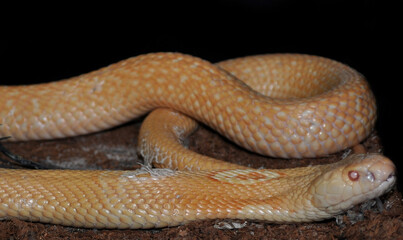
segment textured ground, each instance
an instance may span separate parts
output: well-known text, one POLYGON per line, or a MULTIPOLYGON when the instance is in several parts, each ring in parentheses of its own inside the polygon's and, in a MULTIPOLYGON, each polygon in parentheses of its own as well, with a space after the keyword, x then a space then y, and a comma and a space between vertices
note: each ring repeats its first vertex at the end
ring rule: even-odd
MULTIPOLYGON (((353 209, 346 214, 323 222, 302 224, 277 225, 260 222, 228 220, 224 221, 213 220, 196 222, 183 226, 153 230, 101 230, 72 228, 45 224, 24 222, 15 219, 0 221, 0 239, 144 239, 264 239, 268 238, 283 239, 393 239, 403 239, 403 202, 401 193, 395 188, 392 192, 381 198, 384 210, 380 213, 374 201, 353 209)), ((35 161, 54 164, 62 167, 78 169, 129 169, 138 168, 141 162, 136 153, 137 135, 139 130, 140 120, 105 132, 79 137, 62 140, 21 143, 8 143, 4 145, 15 153, 35 161)), ((284 160, 268 159, 240 149, 207 128, 201 127, 189 140, 189 147, 194 150, 207 155, 252 167, 277 168, 294 167, 333 162, 339 160, 343 153, 333 155, 326 158, 298 160, 284 160)), ((373 152, 381 151, 381 145, 379 139, 375 133, 366 140, 364 144, 368 151, 373 152)))

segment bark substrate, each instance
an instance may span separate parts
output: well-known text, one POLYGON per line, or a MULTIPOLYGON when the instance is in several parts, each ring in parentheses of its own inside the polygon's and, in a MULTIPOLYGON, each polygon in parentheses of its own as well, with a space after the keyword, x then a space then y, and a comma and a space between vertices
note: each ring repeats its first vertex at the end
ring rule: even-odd
MULTIPOLYGON (((344 214, 322 222, 294 224, 274 224, 263 222, 236 220, 214 220, 196 221, 182 226, 159 229, 143 230, 115 230, 74 228, 48 224, 26 222, 14 219, 0 221, 0 239, 96 239, 221 239, 367 239, 403 239, 403 204, 402 195, 395 187, 391 192, 380 198, 383 203, 382 212, 374 200, 355 207, 344 214)), ((142 161, 138 156, 136 150, 140 121, 136 121, 114 129, 90 135, 58 140, 15 143, 4 143, 4 146, 14 153, 31 160, 45 164, 53 164, 64 168, 81 169, 122 169, 129 170, 141 167, 142 161)), ((312 159, 274 159, 265 157, 246 151, 230 142, 203 125, 187 141, 189 148, 203 154, 220 159, 256 168, 287 168, 329 163, 339 161, 348 150, 327 157, 312 159)), ((379 138, 375 132, 362 143, 369 152, 382 152, 379 138)))

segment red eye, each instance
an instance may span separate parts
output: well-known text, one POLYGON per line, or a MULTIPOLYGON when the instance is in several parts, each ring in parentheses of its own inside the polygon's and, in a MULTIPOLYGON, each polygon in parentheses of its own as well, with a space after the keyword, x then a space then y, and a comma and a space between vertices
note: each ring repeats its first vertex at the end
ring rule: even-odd
POLYGON ((360 176, 358 172, 356 171, 349 171, 348 174, 349 179, 352 181, 356 181, 358 180, 360 176))

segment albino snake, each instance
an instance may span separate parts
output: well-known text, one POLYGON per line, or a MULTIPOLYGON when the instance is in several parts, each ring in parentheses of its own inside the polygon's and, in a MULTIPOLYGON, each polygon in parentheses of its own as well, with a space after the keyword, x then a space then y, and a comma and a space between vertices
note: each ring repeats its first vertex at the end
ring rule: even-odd
POLYGON ((15 217, 25 220, 81 227, 108 228, 147 228, 173 226, 199 219, 224 218, 253 219, 275 222, 305 222, 329 218, 365 200, 379 196, 390 189, 395 181, 393 162, 378 154, 354 154, 337 163, 318 166, 277 170, 255 170, 213 159, 191 152, 181 145, 182 141, 197 125, 189 116, 208 125, 237 144, 260 154, 285 158, 301 158, 327 155, 358 144, 372 131, 376 116, 375 101, 366 81, 358 72, 342 64, 325 58, 303 55, 282 54, 255 56, 225 61, 215 65, 191 56, 175 53, 157 53, 138 56, 68 80, 27 86, 0 86, 0 137, 9 136, 15 141, 59 138, 95 132, 121 124, 153 110, 143 123, 140 138, 139 150, 147 164, 178 170, 144 168, 134 171, 44 170, 0 169, 0 220, 15 217))

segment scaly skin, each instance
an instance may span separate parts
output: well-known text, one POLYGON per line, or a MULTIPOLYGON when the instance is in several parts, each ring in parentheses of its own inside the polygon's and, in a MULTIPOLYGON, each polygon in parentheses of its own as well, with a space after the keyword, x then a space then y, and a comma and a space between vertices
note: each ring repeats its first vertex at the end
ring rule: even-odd
POLYGON ((174 226, 195 220, 219 218, 229 218, 263 220, 280 223, 289 222, 302 222, 315 221, 329 218, 361 202, 378 196, 389 190, 395 180, 393 176, 394 166, 389 159, 379 155, 353 155, 343 161, 333 164, 311 167, 277 170, 259 170, 247 169, 196 171, 175 171, 167 169, 126 171, 32 170, 0 170, 0 218, 16 217, 26 220, 80 227, 99 228, 148 228, 174 226), (355 182, 348 177, 350 171, 355 171, 361 176, 355 182), (373 176, 373 181, 366 176, 373 176))
POLYGON ((310 157, 327 155, 358 144, 372 131, 376 117, 375 101, 364 78, 350 67, 328 59, 304 55, 266 55, 230 60, 213 65, 198 58, 176 53, 157 53, 135 57, 84 75, 53 83, 14 87, 0 86, 0 136, 10 136, 13 141, 60 138, 98 131, 118 125, 160 107, 177 110, 157 109, 149 116, 142 127, 139 148, 145 160, 159 166, 177 169, 204 170, 192 172, 164 170, 110 171, 56 171, 0 170, 0 218, 16 217, 27 220, 83 227, 112 228, 144 228, 172 226, 198 219, 227 218, 261 219, 276 222, 296 222, 320 220, 341 212, 360 202, 383 194, 395 182, 393 162, 381 155, 354 155, 336 164, 284 170, 253 170, 207 158, 190 152, 179 144, 197 126, 186 115, 203 122, 243 147, 261 154, 279 157, 310 157))

